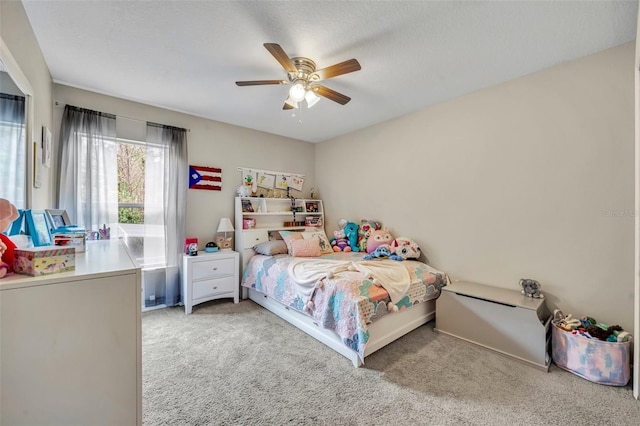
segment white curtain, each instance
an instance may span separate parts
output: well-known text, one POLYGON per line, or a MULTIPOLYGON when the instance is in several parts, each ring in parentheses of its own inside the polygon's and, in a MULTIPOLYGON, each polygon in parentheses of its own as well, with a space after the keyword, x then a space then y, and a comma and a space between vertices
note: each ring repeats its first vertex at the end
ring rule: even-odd
POLYGON ((117 233, 118 211, 117 151, 115 119, 114 115, 88 110, 67 105, 62 118, 60 138, 60 165, 58 201, 59 208, 67 210, 72 223, 96 231, 106 225, 111 228, 113 234, 117 233))
POLYGON ((147 144, 145 164, 144 245, 145 264, 148 264, 147 271, 143 271, 143 280, 145 287, 145 298, 152 294, 155 298, 145 300, 145 307, 163 304, 170 306, 178 304, 181 300, 181 291, 180 270, 182 262, 182 245, 185 236, 186 218, 186 191, 188 187, 187 145, 186 130, 179 128, 152 123, 147 123, 147 144), (155 259, 159 260, 157 268, 153 268, 155 259))
POLYGON ((25 106, 25 98, 20 96, 0 94, 0 193, 0 198, 8 199, 19 209, 26 209, 26 161, 25 106))

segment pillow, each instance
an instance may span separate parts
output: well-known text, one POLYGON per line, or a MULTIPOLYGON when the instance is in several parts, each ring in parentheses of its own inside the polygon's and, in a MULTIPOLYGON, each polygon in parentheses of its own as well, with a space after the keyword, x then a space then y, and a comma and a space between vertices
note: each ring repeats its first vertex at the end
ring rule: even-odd
POLYGON ((302 233, 302 238, 307 240, 311 240, 317 238, 319 247, 321 254, 329 254, 333 253, 333 250, 329 240, 324 231, 311 231, 302 233))
POLYGON ((279 254, 287 254, 288 250, 287 246, 283 240, 275 240, 271 241, 268 241, 256 244, 253 248, 256 253, 264 255, 271 256, 279 254))
POLYGON ((313 257, 320 256, 321 252, 317 237, 310 239, 299 239, 291 241, 291 249, 289 253, 291 256, 298 257, 313 257))
POLYGON ((302 232, 288 231, 279 231, 287 247, 289 255, 293 256, 291 247, 291 243, 296 240, 300 240, 304 237, 301 236, 302 232))

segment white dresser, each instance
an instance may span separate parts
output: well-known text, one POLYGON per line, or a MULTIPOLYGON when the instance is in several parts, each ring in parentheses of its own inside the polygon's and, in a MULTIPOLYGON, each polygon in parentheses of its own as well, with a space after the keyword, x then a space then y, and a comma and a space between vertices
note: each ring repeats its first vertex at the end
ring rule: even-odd
POLYGON ((142 416, 141 399, 141 273, 129 256, 123 244, 117 240, 89 241, 85 252, 76 254, 76 271, 36 277, 14 274, 0 280, 0 425, 140 425, 142 416))
POLYGON ((194 305, 219 298, 233 298, 235 303, 239 303, 239 256, 237 252, 230 250, 221 250, 213 253, 199 251, 197 256, 183 255, 183 301, 186 314, 190 314, 194 305))

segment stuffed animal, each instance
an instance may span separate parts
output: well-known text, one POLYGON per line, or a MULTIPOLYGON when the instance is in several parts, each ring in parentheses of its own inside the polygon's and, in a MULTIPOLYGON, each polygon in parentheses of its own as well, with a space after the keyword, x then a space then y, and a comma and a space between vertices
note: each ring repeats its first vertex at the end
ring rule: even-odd
POLYGON ((348 239, 351 250, 355 252, 360 251, 358 244, 358 225, 353 222, 348 222, 344 228, 345 237, 348 239))
POLYGON ((2 233, 4 231, 10 226, 13 221, 19 217, 16 207, 6 199, 0 198, 0 279, 13 271, 14 257, 14 251, 16 247, 12 240, 2 233))
POLYGON ((382 244, 377 247, 374 251, 368 254, 363 257, 363 260, 370 260, 378 258, 387 258, 391 256, 391 250, 389 245, 387 244, 382 244))
POLYGON ((391 233, 386 229, 374 230, 372 231, 367 239, 366 248, 366 253, 371 253, 376 250, 377 247, 383 244, 390 245, 393 240, 391 233))
POLYGON ((349 244, 349 240, 346 238, 344 229, 341 229, 334 231, 334 238, 332 238, 330 242, 334 252, 351 252, 352 250, 349 244))
POLYGON ((363 219, 358 229, 358 239, 357 243, 360 251, 366 251, 367 247, 367 241, 372 231, 381 229, 381 225, 379 222, 370 220, 363 219))
MULTIPOLYGON (((9 272, 9 265, 3 261, 0 260, 0 278, 2 278, 8 274, 9 272)), ((4 241, 0 240, 0 258, 3 258, 5 252, 7 248, 7 246, 2 242, 4 241)))
POLYGON ((410 239, 405 237, 399 237, 391 242, 391 249, 392 253, 389 259, 400 261, 410 259, 417 259, 421 256, 421 251, 417 243, 410 239))
POLYGON ((531 279, 520 279, 520 285, 522 288, 521 293, 529 297, 536 298, 544 298, 544 295, 540 292, 541 284, 535 280, 531 279))

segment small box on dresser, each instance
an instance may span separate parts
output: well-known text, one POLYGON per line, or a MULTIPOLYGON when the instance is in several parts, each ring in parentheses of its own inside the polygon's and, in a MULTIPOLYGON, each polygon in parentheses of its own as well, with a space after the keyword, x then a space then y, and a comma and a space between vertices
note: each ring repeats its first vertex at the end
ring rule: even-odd
POLYGON ((52 246, 38 247, 15 249, 14 254, 14 271, 19 274, 23 274, 33 276, 39 276, 62 272, 75 271, 75 247, 67 247, 64 248, 52 246))
POLYGON ((190 314, 194 305, 219 298, 233 298, 235 304, 239 302, 239 256, 237 252, 230 250, 222 250, 211 253, 200 251, 197 256, 183 255, 183 275, 182 279, 183 291, 183 301, 186 314, 190 314))

